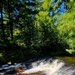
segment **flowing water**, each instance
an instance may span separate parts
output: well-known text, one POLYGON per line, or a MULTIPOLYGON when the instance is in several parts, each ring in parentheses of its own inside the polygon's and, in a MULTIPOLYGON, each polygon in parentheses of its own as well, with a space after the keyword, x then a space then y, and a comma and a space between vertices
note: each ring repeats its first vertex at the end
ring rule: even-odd
POLYGON ((58 59, 48 58, 41 58, 41 59, 34 61, 30 62, 29 60, 30 63, 26 63, 27 67, 27 69, 22 73, 28 73, 26 74, 32 73, 39 72, 43 73, 47 75, 75 75, 75 66, 73 65, 69 65, 63 61, 58 59))

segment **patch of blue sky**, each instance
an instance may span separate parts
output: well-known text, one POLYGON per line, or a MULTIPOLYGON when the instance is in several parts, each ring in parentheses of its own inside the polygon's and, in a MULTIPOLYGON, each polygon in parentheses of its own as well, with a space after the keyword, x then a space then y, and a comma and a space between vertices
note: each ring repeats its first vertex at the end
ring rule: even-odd
POLYGON ((53 11, 50 11, 49 15, 50 14, 51 17, 53 15, 53 11))
POLYGON ((65 13, 66 5, 65 7, 65 2, 61 2, 63 3, 59 6, 58 11, 59 9, 59 14, 64 14, 65 13))
MULTIPOLYGON (((61 5, 59 6, 58 11, 59 9, 59 14, 64 14, 65 8, 66 10, 65 6, 65 2, 63 1, 61 5)), ((55 0, 53 0, 52 5, 53 7, 56 3, 55 0)), ((60 2, 60 0, 57 0, 57 2, 60 2)))
MULTIPOLYGON (((4 22, 5 21, 8 20, 8 19, 3 17, 4 22)), ((0 14, 0 19, 1 17, 1 12, 0 14)), ((2 15, 4 16, 3 13, 2 15)))
POLYGON ((23 0, 18 0, 21 1, 23 0))
POLYGON ((4 22, 5 21, 9 20, 7 18, 3 18, 4 22))
MULTIPOLYGON (((1 11, 0 13, 0 19, 1 17, 1 11)), ((3 16, 4 16, 3 12, 2 15, 3 16)))
POLYGON ((14 13, 16 16, 19 15, 19 12, 15 7, 14 12, 14 13))
MULTIPOLYGON (((58 14, 64 14, 65 13, 66 6, 64 0, 62 3, 56 10, 58 10, 59 11, 58 14)), ((53 11, 55 13, 54 11, 55 11, 55 10, 50 11, 50 16, 52 16, 53 15, 53 11)), ((52 3, 52 6, 55 4, 55 2, 52 3)), ((60 1, 60 0, 57 1, 60 1)), ((55 1, 55 0, 54 0, 55 1)))
POLYGON ((0 14, 0 19, 1 17, 1 12, 0 14))

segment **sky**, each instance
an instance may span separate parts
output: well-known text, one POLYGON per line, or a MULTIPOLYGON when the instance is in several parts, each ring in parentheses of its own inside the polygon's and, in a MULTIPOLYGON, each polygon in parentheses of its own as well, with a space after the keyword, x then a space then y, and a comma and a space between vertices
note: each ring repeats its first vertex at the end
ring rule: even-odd
POLYGON ((65 6, 65 2, 63 2, 58 9, 60 14, 64 14, 65 8, 66 10, 65 6))
MULTIPOLYGON (((65 6, 65 2, 63 0, 63 3, 59 6, 58 11, 59 9, 59 14, 64 14, 65 8, 66 10, 65 6)), ((14 14, 15 13, 17 15, 19 15, 19 11, 15 8, 14 14)), ((52 16, 53 11, 50 11, 50 15, 52 16)), ((0 14, 0 19, 1 17, 1 12, 0 14)), ((54 5, 56 3, 51 4, 54 5)), ((30 0, 29 0, 30 2, 32 1, 30 0)), ((60 0, 58 0, 58 1, 59 1, 60 0)), ((30 7, 31 9, 31 6, 30 7)))

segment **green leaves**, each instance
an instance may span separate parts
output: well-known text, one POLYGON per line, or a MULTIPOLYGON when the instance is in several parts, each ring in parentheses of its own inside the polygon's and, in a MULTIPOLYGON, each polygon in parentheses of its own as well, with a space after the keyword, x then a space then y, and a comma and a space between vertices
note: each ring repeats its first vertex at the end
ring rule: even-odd
POLYGON ((74 0, 70 0, 69 4, 69 6, 71 2, 72 4, 73 4, 69 10, 70 11, 67 11, 68 9, 66 11, 64 14, 59 16, 60 19, 57 25, 58 25, 57 28, 58 29, 60 34, 66 41, 69 46, 70 50, 71 48, 72 50, 73 51, 67 50, 68 52, 72 54, 72 51, 74 52, 75 50, 74 51, 75 47, 75 16, 74 18, 75 14, 74 10, 75 12, 74 8, 75 10, 74 5, 75 2, 72 1, 74 0), (72 2, 73 2, 73 3, 72 3, 72 2))

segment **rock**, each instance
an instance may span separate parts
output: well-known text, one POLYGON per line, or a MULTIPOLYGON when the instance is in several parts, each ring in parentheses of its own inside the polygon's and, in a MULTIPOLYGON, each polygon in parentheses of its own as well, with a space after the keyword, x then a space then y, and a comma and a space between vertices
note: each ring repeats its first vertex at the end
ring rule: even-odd
POLYGON ((20 68, 18 68, 17 67, 16 72, 21 73, 19 72, 24 72, 24 70, 20 68))

